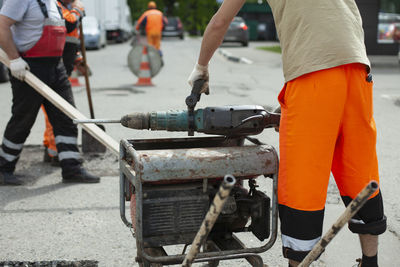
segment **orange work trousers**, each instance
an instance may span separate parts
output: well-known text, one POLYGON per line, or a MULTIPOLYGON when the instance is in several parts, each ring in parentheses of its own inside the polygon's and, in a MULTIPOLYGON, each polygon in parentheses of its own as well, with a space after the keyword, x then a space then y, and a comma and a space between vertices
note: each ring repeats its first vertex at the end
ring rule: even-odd
POLYGON ((45 118, 45 122, 46 126, 44 133, 43 141, 43 145, 46 147, 50 157, 54 157, 57 156, 57 151, 54 134, 53 132, 53 128, 50 122, 49 121, 47 114, 43 105, 41 107, 45 118))
POLYGON ((376 152, 376 129, 373 117, 372 98, 372 83, 366 80, 367 75, 365 66, 361 64, 351 64, 304 75, 286 84, 279 96, 282 112, 280 131, 280 163, 278 193, 279 203, 299 210, 308 211, 320 210, 324 208, 330 174, 331 170, 341 195, 353 198, 372 180, 379 182, 378 167, 376 152))
MULTIPOLYGON (((372 106, 372 79, 367 79, 368 75, 365 64, 348 64, 307 74, 286 83, 278 98, 281 105, 280 142, 280 163, 278 185, 279 214, 281 222, 282 241, 284 256, 292 260, 301 261, 312 247, 321 239, 325 205, 330 174, 332 172, 343 200, 346 204, 352 199, 372 180, 379 182, 378 165, 376 150, 376 130, 372 106)), ((365 223, 353 226, 349 224, 350 230, 356 233, 373 233, 380 234, 386 230, 386 220, 383 214, 382 196, 377 191, 356 215, 365 223), (375 231, 373 225, 378 225, 379 229, 375 231)))
POLYGON ((160 50, 161 42, 162 35, 161 32, 150 32, 148 33, 147 34, 147 40, 148 44, 149 44, 153 46, 158 50, 160 50))

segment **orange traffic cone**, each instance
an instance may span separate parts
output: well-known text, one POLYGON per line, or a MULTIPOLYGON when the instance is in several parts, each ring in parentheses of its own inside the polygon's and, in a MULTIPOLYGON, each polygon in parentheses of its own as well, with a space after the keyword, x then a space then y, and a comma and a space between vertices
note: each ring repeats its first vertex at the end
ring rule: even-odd
POLYGON ((69 79, 72 87, 77 87, 82 86, 82 85, 77 77, 75 78, 70 77, 69 79))
POLYGON ((151 73, 150 68, 149 59, 147 51, 147 47, 145 44, 143 47, 142 58, 140 66, 139 74, 139 78, 136 84, 134 85, 139 86, 154 86, 151 81, 151 73))
POLYGON ((70 77, 68 78, 70 82, 72 87, 75 87, 82 86, 82 85, 79 80, 78 78, 78 74, 76 68, 75 66, 72 72, 70 77))

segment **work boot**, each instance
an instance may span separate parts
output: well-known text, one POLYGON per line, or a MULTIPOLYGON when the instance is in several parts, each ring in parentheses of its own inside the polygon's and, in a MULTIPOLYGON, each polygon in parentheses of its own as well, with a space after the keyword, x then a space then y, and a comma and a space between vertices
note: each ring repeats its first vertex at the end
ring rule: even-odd
POLYGON ((11 172, 0 171, 0 185, 14 185, 16 186, 21 185, 24 183, 19 179, 11 172))
POLYGON ((62 182, 65 183, 99 183, 100 181, 100 177, 93 175, 87 172, 84 168, 80 168, 80 169, 78 172, 70 174, 64 175, 63 176, 62 182))

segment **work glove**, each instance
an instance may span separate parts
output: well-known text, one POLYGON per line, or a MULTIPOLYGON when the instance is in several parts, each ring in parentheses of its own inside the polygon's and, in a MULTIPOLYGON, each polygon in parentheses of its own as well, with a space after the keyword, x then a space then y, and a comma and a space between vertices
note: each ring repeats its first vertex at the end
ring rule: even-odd
POLYGON ((26 71, 30 69, 29 66, 26 61, 25 61, 20 57, 16 58, 18 59, 10 60, 10 70, 12 75, 16 78, 22 81, 24 81, 26 73, 26 71))
POLYGON ((193 87, 194 82, 198 80, 203 80, 205 81, 203 85, 201 91, 200 89, 200 94, 204 92, 207 96, 209 93, 209 81, 208 64, 207 66, 203 66, 198 64, 196 64, 193 70, 188 79, 188 82, 191 87, 193 87))

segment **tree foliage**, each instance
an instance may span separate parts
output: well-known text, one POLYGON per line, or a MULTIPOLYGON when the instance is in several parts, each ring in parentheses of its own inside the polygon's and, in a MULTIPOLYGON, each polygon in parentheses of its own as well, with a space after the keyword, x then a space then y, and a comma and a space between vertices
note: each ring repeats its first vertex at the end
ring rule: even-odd
POLYGON ((203 33, 209 21, 214 14, 217 10, 219 6, 215 0, 200 0, 202 1, 194 0, 177 0, 178 6, 178 15, 182 20, 185 26, 187 31, 191 34, 199 35, 197 34, 203 34, 203 33))
POLYGON ((386 12, 396 13, 400 13, 400 1, 398 0, 380 0, 380 7, 381 11, 386 12))

